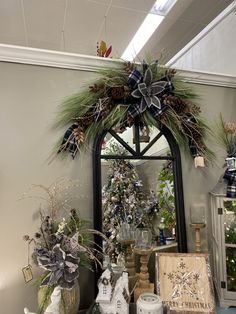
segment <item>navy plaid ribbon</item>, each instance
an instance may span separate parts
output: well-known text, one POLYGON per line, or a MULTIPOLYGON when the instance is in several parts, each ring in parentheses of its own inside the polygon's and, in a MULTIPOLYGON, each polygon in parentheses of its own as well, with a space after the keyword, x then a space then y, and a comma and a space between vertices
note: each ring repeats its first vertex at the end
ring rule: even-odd
MULTIPOLYGON (((189 130, 191 133, 191 129, 196 123, 197 125, 197 121, 193 114, 189 113, 185 113, 182 117, 185 122, 185 124, 189 126, 189 130)), ((193 158, 199 155, 197 146, 196 145, 194 141, 190 138, 189 139, 189 146, 190 152, 193 158)))
MULTIPOLYGON (((168 107, 166 105, 162 105, 160 110, 154 106, 151 106, 151 107, 147 109, 151 113, 154 118, 158 118, 168 107)), ((139 109, 139 103, 135 103, 137 104, 130 104, 128 108, 128 112, 131 117, 134 118, 142 113, 139 109)))
POLYGON ((136 102, 136 104, 130 104, 128 108, 128 112, 131 117, 134 118, 140 114, 141 112, 139 110, 139 106, 136 102))
MULTIPOLYGON (((128 109, 128 113, 132 118, 136 118, 135 117, 142 114, 142 111, 140 109, 140 100, 139 102, 135 103, 129 105, 128 109)), ((161 107, 160 109, 154 106, 147 108, 154 118, 158 118, 168 107, 161 102, 161 107)))
POLYGON ((199 155, 197 147, 190 139, 189 144, 189 146, 190 152, 193 158, 194 157, 195 157, 199 155))
POLYGON ((138 88, 137 87, 139 83, 140 83, 142 79, 142 75, 141 72, 136 69, 132 71, 128 78, 127 85, 132 89, 138 88))
POLYGON ((154 118, 157 118, 162 115, 162 113, 169 107, 165 106, 167 105, 161 104, 161 109, 155 108, 157 107, 152 106, 149 108, 148 109, 154 118))
POLYGON ((223 178, 227 180, 227 189, 226 196, 230 198, 235 198, 236 196, 236 171, 229 171, 227 168, 224 174, 223 178))
POLYGON ((174 86, 171 81, 169 77, 167 76, 162 77, 159 81, 166 81, 167 83, 167 85, 165 87, 165 92, 169 94, 173 94, 174 90, 174 86))
POLYGON ((78 123, 76 122, 77 123, 73 123, 66 131, 64 135, 62 143, 57 153, 59 153, 62 151, 69 151, 73 159, 74 159, 76 154, 78 151, 78 146, 77 141, 74 134, 74 129, 78 128, 78 123))

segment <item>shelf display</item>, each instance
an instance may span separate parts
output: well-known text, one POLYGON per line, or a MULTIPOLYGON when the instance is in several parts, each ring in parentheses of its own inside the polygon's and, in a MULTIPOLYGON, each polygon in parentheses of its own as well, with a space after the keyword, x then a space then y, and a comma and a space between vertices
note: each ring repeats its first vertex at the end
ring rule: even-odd
POLYGON ((235 291, 236 293, 236 200, 224 201, 224 231, 226 250, 225 249, 226 260, 226 264, 227 284, 227 289, 230 291, 235 291))
POLYGON ((225 198, 225 194, 214 191, 211 194, 211 205, 212 227, 212 236, 209 242, 211 245, 211 260, 212 264, 214 281, 220 304, 221 307, 236 306, 236 199, 225 198))

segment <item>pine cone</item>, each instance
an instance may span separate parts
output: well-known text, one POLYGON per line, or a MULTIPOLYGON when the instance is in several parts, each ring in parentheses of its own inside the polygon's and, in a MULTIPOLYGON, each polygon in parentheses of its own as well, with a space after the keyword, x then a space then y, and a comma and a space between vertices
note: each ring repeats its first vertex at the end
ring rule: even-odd
POLYGON ((189 112, 189 107, 187 103, 180 98, 175 96, 170 95, 164 98, 164 104, 171 107, 177 114, 181 114, 187 112, 189 112))
POLYGON ((182 123, 182 127, 183 131, 189 138, 195 140, 193 141, 197 143, 201 146, 203 143, 203 136, 201 127, 196 123, 190 123, 192 124, 186 123, 182 123))
POLYGON ((106 98, 106 100, 104 100, 103 105, 103 107, 100 114, 102 118, 105 118, 110 112, 112 108, 111 100, 110 98, 106 98))
POLYGON ((84 142, 85 138, 84 130, 82 126, 79 125, 78 127, 73 130, 74 135, 78 143, 78 145, 79 145, 84 142))
POLYGON ((191 103, 189 103, 190 112, 194 115, 196 116, 200 114, 201 112, 201 111, 200 107, 195 104, 191 103))
POLYGON ((203 138, 202 129, 198 126, 200 125, 195 124, 193 125, 183 125, 183 130, 184 132, 191 142, 195 143, 194 144, 198 149, 198 151, 203 152, 204 152, 206 147, 204 143, 203 138))
POLYGON ((133 71, 135 67, 134 63, 128 62, 126 62, 125 65, 124 70, 125 68, 125 71, 129 73, 129 74, 133 71))
MULTIPOLYGON (((160 119, 161 123, 169 128, 170 127, 169 124, 169 120, 168 115, 165 114, 165 111, 160 117, 160 119)), ((181 129, 182 128, 180 119, 178 118, 178 114, 176 120, 175 118, 175 123, 178 127, 178 129, 181 129)))
POLYGON ((128 86, 124 86, 124 96, 125 98, 130 97, 131 93, 131 91, 129 87, 128 86))
POLYGON ((85 113, 79 118, 78 119, 79 122, 81 126, 86 127, 90 125, 94 122, 94 112, 89 112, 85 113))
POLYGON ((124 88, 123 86, 119 86, 117 87, 112 87, 111 91, 111 95, 112 99, 119 100, 124 98, 124 88))
POLYGON ((199 141, 202 140, 202 136, 201 129, 200 129, 196 127, 190 128, 192 127, 188 128, 190 127, 186 128, 185 129, 185 133, 192 137, 192 139, 193 137, 195 141, 199 141))
POLYGON ((165 71, 165 75, 170 78, 170 79, 174 77, 177 72, 175 69, 168 69, 165 71))
POLYGON ((95 84, 90 86, 89 87, 90 91, 93 92, 97 93, 98 92, 104 89, 105 85, 103 84, 97 85, 99 84, 95 84))
POLYGON ((134 123, 134 118, 132 118, 132 117, 128 115, 126 121, 118 126, 115 127, 114 130, 116 133, 123 133, 126 129, 127 127, 131 127, 134 123))

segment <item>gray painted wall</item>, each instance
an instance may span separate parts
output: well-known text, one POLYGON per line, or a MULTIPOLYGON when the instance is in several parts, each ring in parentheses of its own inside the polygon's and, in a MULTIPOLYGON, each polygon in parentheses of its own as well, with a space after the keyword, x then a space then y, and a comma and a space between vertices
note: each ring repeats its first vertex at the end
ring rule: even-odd
MULTIPOLYGON (((0 90, 1 124, 0 189, 0 228, 1 232, 0 241, 1 253, 0 266, 0 304, 5 313, 14 314, 23 313, 23 306, 28 306, 31 310, 36 311, 36 290, 31 283, 25 285, 21 270, 27 263, 27 245, 22 239, 24 234, 34 234, 38 227, 38 220, 35 216, 39 205, 39 201, 27 200, 17 201, 33 183, 47 186, 61 176, 79 179, 78 196, 78 205, 84 218, 92 219, 92 161, 90 152, 82 155, 76 160, 54 161, 51 165, 47 165, 47 159, 55 142, 62 133, 50 129, 57 107, 64 97, 77 91, 85 81, 95 74, 80 71, 59 69, 45 67, 5 63, 0 63, 0 90)), ((186 222, 189 223, 189 209, 192 203, 201 198, 209 211, 208 194, 222 172, 224 153, 217 149, 217 157, 216 164, 212 168, 201 170, 193 168, 193 163, 183 156, 182 160, 183 166, 184 190, 186 214, 186 222)), ((196 88, 202 96, 201 102, 203 106, 202 112, 205 117, 212 121, 220 111, 224 112, 227 119, 236 119, 236 94, 234 89, 198 85, 196 88)), ((92 298, 92 281, 88 274, 82 273, 80 279, 82 302, 85 306, 92 298)), ((189 251, 194 250, 194 243, 193 232, 188 228, 189 251)), ((207 230, 203 230, 203 248, 207 251, 206 236, 207 230)), ((209 142, 209 146, 215 149, 213 142, 209 142)))

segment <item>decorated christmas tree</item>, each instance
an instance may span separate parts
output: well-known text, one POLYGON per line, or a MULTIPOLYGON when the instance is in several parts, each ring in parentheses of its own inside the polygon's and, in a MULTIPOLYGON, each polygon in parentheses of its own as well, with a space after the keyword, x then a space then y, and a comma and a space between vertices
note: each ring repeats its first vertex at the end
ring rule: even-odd
POLYGON ((158 179, 159 185, 157 193, 158 197, 158 203, 160 210, 160 218, 164 218, 165 224, 166 227, 169 232, 169 235, 172 235, 172 232, 175 227, 176 219, 175 215, 174 192, 173 172, 172 167, 172 162, 168 161, 169 162, 165 162, 158 176, 158 179))
MULTIPOLYGON (((107 183, 103 188, 103 193, 102 197, 104 217, 103 218, 103 231, 113 244, 109 254, 113 261, 116 261, 116 257, 121 251, 121 246, 119 240, 120 238, 121 226, 125 224, 133 230, 138 227, 151 227, 152 213, 152 204, 147 200, 147 196, 142 192, 142 183, 134 166, 128 159, 116 159, 112 160, 109 160, 108 179, 107 183)), ((126 150, 115 142, 109 144, 108 153, 112 155, 126 155, 126 150)))

